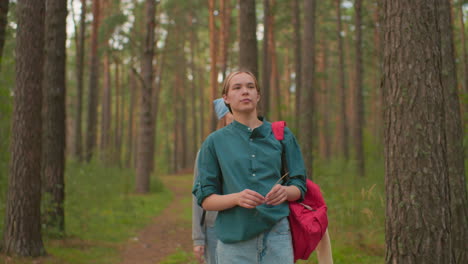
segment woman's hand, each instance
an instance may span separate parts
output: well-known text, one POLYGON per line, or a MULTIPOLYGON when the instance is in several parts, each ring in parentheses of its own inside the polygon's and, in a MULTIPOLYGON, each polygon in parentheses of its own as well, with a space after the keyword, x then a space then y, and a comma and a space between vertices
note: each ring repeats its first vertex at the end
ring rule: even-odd
POLYGON ((266 204, 275 206, 280 204, 287 200, 288 197, 287 188, 286 186, 283 186, 279 184, 276 184, 270 191, 266 196, 265 199, 266 204))
POLYGON ((204 263, 204 257, 203 259, 204 254, 205 246, 202 245, 198 245, 193 247, 193 252, 195 256, 199 263, 204 263))
POLYGON ((264 203, 265 201, 265 197, 254 191, 247 189, 246 189, 241 192, 238 193, 237 201, 237 205, 246 208, 251 209, 264 203))

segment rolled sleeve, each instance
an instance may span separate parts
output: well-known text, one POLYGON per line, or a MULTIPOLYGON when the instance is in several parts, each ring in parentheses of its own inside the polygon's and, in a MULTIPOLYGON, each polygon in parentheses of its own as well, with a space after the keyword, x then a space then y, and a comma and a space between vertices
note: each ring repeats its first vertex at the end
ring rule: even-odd
POLYGON ((220 178, 221 172, 217 158, 215 152, 214 146, 212 141, 209 136, 203 144, 200 150, 197 167, 198 167, 198 176, 195 182, 193 187, 192 192, 195 196, 198 204, 201 206, 204 199, 212 194, 220 194, 221 185, 220 178))
POLYGON ((285 148, 285 154, 289 172, 289 179, 286 183, 287 186, 294 186, 298 187, 301 192, 301 200, 303 199, 307 189, 306 186, 306 172, 304 163, 301 151, 296 139, 290 130, 286 126, 285 131, 285 137, 283 141, 283 144, 285 148))

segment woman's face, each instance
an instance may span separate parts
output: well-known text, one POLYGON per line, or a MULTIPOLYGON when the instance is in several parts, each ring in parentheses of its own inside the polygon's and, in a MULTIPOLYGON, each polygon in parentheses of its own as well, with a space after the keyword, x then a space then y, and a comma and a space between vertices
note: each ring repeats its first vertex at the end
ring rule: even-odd
POLYGON ((257 104, 260 99, 260 95, 257 90, 254 79, 250 75, 246 73, 239 73, 231 78, 227 92, 223 97, 224 101, 229 104, 233 112, 248 112, 255 111, 257 104))

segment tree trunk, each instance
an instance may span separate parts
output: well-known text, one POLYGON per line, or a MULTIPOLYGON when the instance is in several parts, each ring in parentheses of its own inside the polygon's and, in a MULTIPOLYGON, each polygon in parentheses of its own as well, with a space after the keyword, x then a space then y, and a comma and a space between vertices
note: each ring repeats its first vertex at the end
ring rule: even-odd
POLYGON ((155 16, 156 2, 153 0, 146 0, 146 33, 144 49, 142 60, 143 84, 141 98, 141 107, 139 131, 138 154, 136 173, 136 193, 148 193, 150 189, 150 180, 151 170, 153 166, 154 154, 154 134, 152 130, 154 127, 152 122, 154 122, 152 112, 152 101, 153 79, 153 64, 155 37, 154 33, 155 23, 155 16))
POLYGON ((457 81, 454 43, 451 12, 451 6, 449 0, 439 1, 438 23, 441 34, 441 45, 442 69, 441 74, 444 94, 445 124, 447 158, 449 179, 450 197, 451 230, 452 262, 457 264, 468 263, 468 252, 465 247, 468 245, 468 202, 466 188, 464 159, 463 140, 463 132, 460 111, 460 106, 457 91, 457 81))
POLYGON ((258 54, 257 45, 256 30, 257 26, 256 19, 256 13, 255 0, 243 0, 239 2, 239 19, 240 23, 239 50, 239 69, 250 71, 258 78, 258 54))
POLYGON ((180 104, 180 116, 177 121, 180 121, 180 138, 181 142, 180 147, 180 152, 178 160, 181 164, 181 168, 185 169, 193 164, 189 164, 190 149, 188 143, 188 132, 187 103, 186 96, 183 95, 188 94, 187 87, 187 66, 184 49, 185 45, 185 35, 182 27, 179 31, 178 42, 180 46, 178 55, 176 59, 178 63, 177 75, 178 82, 177 87, 179 94, 175 97, 180 104))
POLYGON ((226 73, 228 65, 229 51, 229 46, 231 27, 231 21, 232 5, 230 0, 221 0, 221 6, 220 4, 222 23, 221 21, 220 47, 221 69, 223 80, 226 76, 226 73))
POLYGON ((327 73, 327 61, 328 59, 326 38, 324 36, 321 41, 321 47, 320 51, 318 67, 318 71, 321 77, 319 82, 320 92, 318 98, 320 99, 316 101, 316 105, 320 108, 319 115, 319 151, 320 155, 323 160, 329 160, 330 156, 330 141, 329 120, 330 104, 329 99, 329 95, 327 80, 328 80, 327 73))
POLYGON ((300 7, 299 0, 292 0, 293 9, 292 22, 294 29, 294 35, 293 39, 294 45, 294 54, 295 76, 295 117, 296 123, 295 121, 295 126, 299 131, 301 115, 300 111, 301 109, 301 95, 302 87, 301 80, 302 82, 301 65, 301 54, 302 52, 301 47, 301 43, 302 39, 300 29, 301 31, 300 18, 300 7))
POLYGON ((346 96, 345 81, 345 70, 344 53, 342 31, 341 8, 341 0, 336 0, 337 22, 337 36, 338 42, 339 64, 339 84, 338 88, 339 110, 337 126, 338 129, 337 133, 338 137, 337 143, 340 147, 342 156, 344 156, 345 160, 349 160, 349 145, 348 140, 349 136, 348 134, 349 128, 348 128, 346 96))
POLYGON ((374 29, 373 36, 374 47, 373 58, 373 72, 371 92, 371 108, 370 115, 371 113, 372 126, 373 142, 379 146, 383 145, 382 144, 382 129, 383 125, 382 118, 382 96, 380 88, 381 64, 382 60, 380 43, 381 35, 381 27, 379 22, 380 14, 380 7, 381 3, 379 2, 374 4, 375 6, 375 10, 373 16, 374 29))
POLYGON ((130 168, 132 164, 133 149, 134 145, 133 132, 134 123, 135 107, 136 92, 137 86, 135 78, 135 74, 131 71, 129 79, 130 101, 128 112, 128 119, 127 144, 126 152, 125 165, 126 168, 130 168))
POLYGON ((77 44, 77 79, 76 112, 75 122, 74 129, 75 127, 74 152, 75 156, 79 161, 83 161, 82 144, 82 116, 83 94, 84 65, 85 40, 86 16, 86 0, 81 0, 80 28, 79 34, 77 33, 79 37, 77 44))
POLYGON ((100 151, 100 159, 104 164, 109 165, 110 159, 109 155, 110 153, 110 147, 111 139, 110 141, 111 133, 111 119, 112 113, 111 109, 112 105, 111 84, 111 79, 110 66, 109 53, 104 56, 103 68, 104 82, 103 86, 101 118, 101 126, 100 151))
POLYGON ((362 0, 356 0, 354 4, 355 10, 355 17, 356 39, 355 46, 356 52, 355 57, 356 61, 355 68, 355 85, 354 90, 355 94, 354 98, 354 115, 355 124, 353 127, 354 131, 353 135, 354 139, 354 143, 358 172, 361 177, 365 177, 365 161, 363 145, 363 138, 364 116, 363 93, 363 73, 362 50, 362 0))
MULTIPOLYGON (((209 0, 209 17, 210 51, 210 77, 211 97, 210 106, 212 101, 214 101, 219 95, 217 77, 218 79, 218 72, 216 64, 217 60, 217 51, 218 49, 216 39, 217 32, 216 28, 214 11, 215 13, 215 0, 209 0)), ((213 107, 209 107, 210 111, 211 121, 210 120, 211 127, 210 132, 216 130, 217 119, 216 115, 214 111, 213 107)))
POLYGON ((66 143, 65 114, 66 110, 65 105, 66 83, 65 79, 66 69, 66 32, 67 0, 46 0, 45 39, 44 94, 44 114, 43 149, 42 170, 46 195, 46 213, 45 220, 47 224, 61 233, 65 232, 64 202, 65 196, 65 182, 64 178, 65 162, 65 147, 66 143))
POLYGON ((114 145, 112 148, 113 164, 114 164, 120 167, 121 165, 121 135, 120 130, 122 119, 121 111, 122 105, 122 95, 120 87, 119 61, 118 59, 114 59, 115 67, 115 114, 114 139, 114 145))
POLYGON ((45 1, 18 0, 16 8, 18 24, 16 36, 16 85, 14 97, 12 120, 10 172, 6 203, 3 240, 3 251, 8 255, 33 256, 46 255, 41 235, 41 217, 40 213, 41 187, 42 125, 41 111, 42 107, 42 91, 44 52, 45 1))
POLYGON ((93 0, 93 20, 92 24, 91 45, 91 56, 90 75, 90 79, 88 97, 88 115, 87 119, 86 142, 86 147, 85 158, 86 162, 90 162, 92 158, 96 143, 97 129, 97 109, 98 99, 99 91, 98 93, 99 67, 98 38, 100 22, 100 0, 93 0))
POLYGON ((450 238, 451 218, 449 207, 450 196, 444 121, 444 98, 442 82, 442 59, 440 39, 441 35, 437 25, 437 0, 416 1, 396 0, 384 0, 383 4, 384 14, 383 22, 384 32, 383 50, 384 58, 384 73, 382 87, 385 103, 384 111, 385 125, 385 178, 387 207, 386 208, 386 263, 452 263, 450 238))
POLYGON ((281 96, 280 89, 278 73, 278 69, 277 56, 274 32, 275 24, 274 15, 272 11, 275 5, 275 0, 270 0, 270 9, 268 17, 268 31, 269 31, 267 40, 268 42, 268 53, 271 59, 269 62, 271 64, 269 67, 270 73, 269 78, 269 91, 270 97, 275 100, 271 102, 271 109, 274 109, 276 111, 269 111, 272 119, 275 120, 282 120, 281 109, 281 100, 283 97, 281 96))
POLYGON ((7 21, 8 16, 9 4, 9 0, 0 0, 0 66, 1 66, 3 50, 6 38, 5 39, 6 33, 6 28, 8 20, 7 21))
POLYGON ((316 0, 304 0, 304 34, 302 60, 302 85, 303 85, 301 101, 301 109, 299 133, 299 138, 301 145, 301 149, 303 149, 303 155, 308 177, 312 179, 313 172, 312 168, 313 160, 312 154, 313 144, 314 118, 315 107, 309 102, 314 102, 315 72, 315 12, 316 0))
MULTIPOLYGON (((192 138, 192 147, 194 151, 197 151, 199 142, 199 131, 200 133, 199 124, 199 117, 197 114, 197 102, 200 100, 198 99, 203 97, 201 93, 200 95, 197 90, 197 81, 198 81, 196 69, 195 55, 196 51, 194 42, 196 38, 195 35, 197 34, 195 25, 192 22, 194 17, 192 13, 189 24, 191 29, 189 33, 190 58, 190 71, 192 78, 190 81, 191 85, 190 90, 191 88, 191 94, 192 98, 191 103, 192 108, 191 109, 191 118, 193 122, 193 127, 192 129, 193 133, 192 138)), ((225 74, 227 69, 227 52, 225 57, 226 61, 224 62, 223 69, 224 69, 223 74, 225 74)), ((224 43, 223 46, 227 47, 227 43, 224 43)), ((224 22, 226 18, 224 18, 223 21, 224 22)))
POLYGON ((260 115, 266 116, 270 117, 270 88, 271 66, 270 58, 269 39, 270 41, 269 34, 271 33, 270 28, 270 24, 271 20, 270 18, 271 14, 270 5, 270 0, 264 0, 264 18, 263 27, 264 25, 263 33, 263 59, 262 83, 261 88, 262 86, 262 92, 260 106, 261 106, 260 111, 260 115))

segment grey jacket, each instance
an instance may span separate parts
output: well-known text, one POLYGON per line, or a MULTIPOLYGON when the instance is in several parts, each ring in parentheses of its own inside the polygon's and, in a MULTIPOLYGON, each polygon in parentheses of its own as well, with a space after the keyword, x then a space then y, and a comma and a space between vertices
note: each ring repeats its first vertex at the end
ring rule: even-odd
MULTIPOLYGON (((202 219, 203 209, 197 203, 196 197, 192 195, 192 238, 194 246, 199 245, 205 245, 206 231, 206 227, 214 227, 215 222, 217 215, 218 211, 206 211, 205 219, 203 225, 200 225, 201 217, 202 219)), ((195 159, 194 172, 194 183, 198 175, 198 165, 197 167, 198 159, 198 152, 195 159)))

